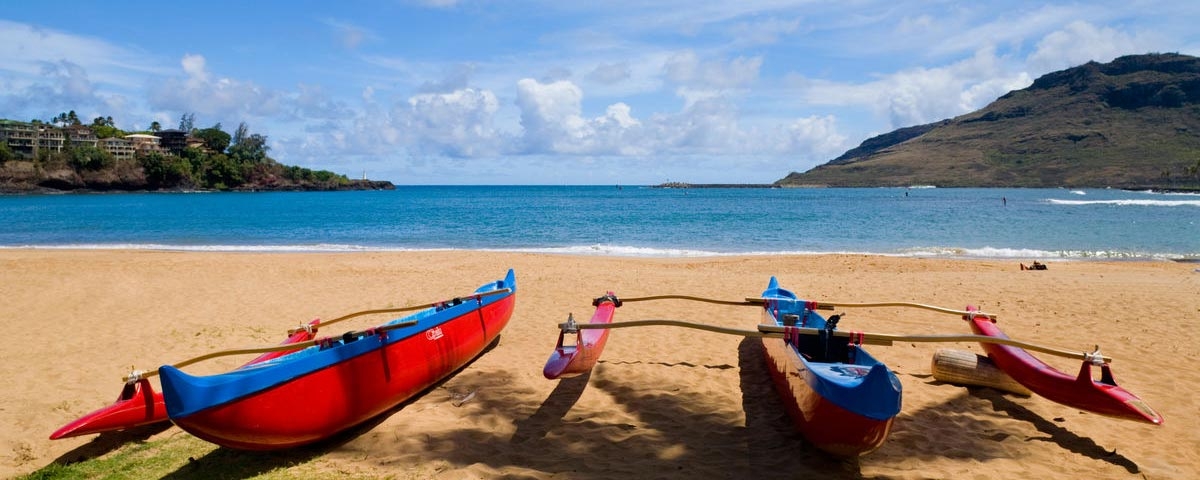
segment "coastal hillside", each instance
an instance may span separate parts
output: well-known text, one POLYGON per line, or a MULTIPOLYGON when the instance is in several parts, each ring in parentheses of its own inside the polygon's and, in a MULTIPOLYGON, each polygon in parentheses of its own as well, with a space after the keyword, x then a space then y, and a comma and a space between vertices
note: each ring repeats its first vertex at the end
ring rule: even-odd
POLYGON ((1088 187, 1200 189, 1200 58, 1177 54, 1150 54, 1120 57, 1107 64, 1093 62, 1042 76, 1027 88, 1007 93, 981 110, 931 124, 903 128, 871 138, 841 156, 804 173, 794 172, 775 183, 780 186, 907 186, 912 185, 1010 187, 1088 187))
POLYGON ((219 123, 210 128, 193 128, 192 114, 184 114, 179 129, 164 129, 155 121, 146 132, 125 132, 115 127, 111 117, 98 117, 89 125, 84 125, 73 110, 48 121, 24 122, 0 119, 0 193, 83 191, 231 190, 236 191, 289 190, 368 190, 395 189, 388 181, 356 180, 331 172, 281 164, 267 155, 269 149, 266 136, 250 132, 243 122, 232 135, 223 131, 219 123))

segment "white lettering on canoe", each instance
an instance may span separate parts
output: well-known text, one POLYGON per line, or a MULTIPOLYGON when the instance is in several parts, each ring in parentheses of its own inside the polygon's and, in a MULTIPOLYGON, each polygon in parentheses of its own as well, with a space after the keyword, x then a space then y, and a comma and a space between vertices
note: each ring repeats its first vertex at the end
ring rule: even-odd
POLYGON ((435 327, 426 331, 425 334, 426 338, 431 341, 439 339, 444 336, 443 332, 440 327, 435 327))

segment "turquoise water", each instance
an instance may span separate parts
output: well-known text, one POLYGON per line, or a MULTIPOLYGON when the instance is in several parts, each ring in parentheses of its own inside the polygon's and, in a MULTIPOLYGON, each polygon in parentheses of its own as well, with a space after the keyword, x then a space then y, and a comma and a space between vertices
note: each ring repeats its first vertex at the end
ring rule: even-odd
POLYGON ((0 196, 0 247, 75 248, 122 248, 253 251, 332 251, 465 249, 647 256, 689 256, 788 253, 869 253, 890 255, 1017 258, 1200 259, 1200 196, 1114 190, 881 188, 875 189, 661 189, 627 186, 402 186, 393 191, 333 192, 84 194, 0 196))

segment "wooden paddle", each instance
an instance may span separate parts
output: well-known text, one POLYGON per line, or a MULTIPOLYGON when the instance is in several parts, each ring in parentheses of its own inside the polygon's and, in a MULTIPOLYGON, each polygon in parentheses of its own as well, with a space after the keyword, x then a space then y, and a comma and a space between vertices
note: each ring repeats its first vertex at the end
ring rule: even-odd
MULTIPOLYGON (((831 332, 834 337, 849 337, 867 344, 889 346, 896 342, 933 343, 947 343, 970 342, 1001 344, 1068 358, 1091 361, 1099 360, 1109 364, 1113 358, 1098 354, 1098 350, 1091 352, 1084 352, 1045 346, 1033 343, 1012 339, 969 334, 919 335, 904 335, 843 331, 835 330, 831 332)), ((753 337, 784 338, 786 332, 794 332, 803 335, 820 335, 824 329, 800 327, 785 327, 774 325, 759 325, 757 330, 745 330, 678 320, 662 319, 650 319, 603 324, 573 324, 574 329, 590 329, 621 328, 645 326, 674 326, 697 329, 717 333, 753 337)), ((559 324, 560 329, 568 329, 568 323, 559 324)))

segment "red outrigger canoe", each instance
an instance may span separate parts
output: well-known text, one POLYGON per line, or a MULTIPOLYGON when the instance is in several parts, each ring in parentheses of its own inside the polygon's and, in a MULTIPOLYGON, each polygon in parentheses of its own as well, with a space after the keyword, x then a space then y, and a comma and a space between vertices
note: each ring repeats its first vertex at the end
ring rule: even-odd
MULTIPOLYGON (((167 411, 162 393, 155 391, 148 378, 139 378, 126 383, 116 401, 112 404, 89 413, 63 426, 50 435, 51 440, 98 433, 123 430, 168 421, 167 411)), ((317 331, 319 320, 313 320, 307 326, 291 334, 281 345, 293 344, 311 340, 317 331)), ((267 361, 291 353, 291 350, 266 353, 246 363, 243 367, 267 361)))
POLYGON ((172 422, 192 435, 222 446, 246 450, 272 450, 288 448, 323 440, 388 411, 462 368, 492 344, 509 321, 515 305, 516 279, 511 269, 504 279, 484 284, 470 296, 436 303, 431 307, 369 329, 317 340, 318 344, 272 360, 217 375, 193 376, 167 364, 159 368, 167 412, 172 422))
MULTIPOLYGON (((981 343, 982 347, 996 365, 1016 381, 1035 393, 1051 401, 1083 410, 1112 417, 1154 424, 1162 424, 1164 418, 1143 400, 1116 384, 1109 365, 1100 361, 1083 360, 1078 376, 1073 377, 1050 366, 1020 348, 992 343, 981 343), (1100 381, 1094 380, 1092 369, 1095 365, 1101 368, 1101 377, 1100 381)), ((979 314, 964 315, 975 334, 998 338, 1008 338, 988 316, 979 314)), ((967 306, 968 312, 978 312, 975 307, 967 306)))

